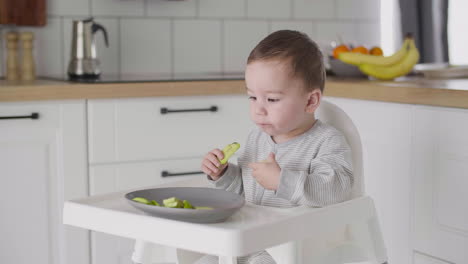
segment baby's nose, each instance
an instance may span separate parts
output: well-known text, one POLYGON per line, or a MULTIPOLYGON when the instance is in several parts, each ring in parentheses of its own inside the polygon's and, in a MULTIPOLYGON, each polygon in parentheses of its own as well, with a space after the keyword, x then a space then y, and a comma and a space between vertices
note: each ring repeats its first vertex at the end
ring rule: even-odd
POLYGON ((259 104, 259 106, 258 104, 255 108, 255 114, 260 115, 266 115, 267 112, 266 111, 265 107, 263 107, 263 106, 259 104))

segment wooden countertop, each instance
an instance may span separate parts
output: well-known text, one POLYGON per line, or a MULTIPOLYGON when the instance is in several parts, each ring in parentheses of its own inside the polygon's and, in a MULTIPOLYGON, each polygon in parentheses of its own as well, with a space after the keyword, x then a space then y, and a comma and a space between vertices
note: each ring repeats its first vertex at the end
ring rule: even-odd
MULTIPOLYGON (((95 84, 73 83, 61 81, 39 80, 30 83, 20 82, 12 83, 0 79, 0 102, 79 99, 116 98, 141 97, 175 96, 219 95, 232 94, 245 94, 245 85, 243 80, 211 80, 189 81, 172 81, 125 83, 113 83, 95 84)), ((359 99, 389 102, 438 106, 462 108, 468 109, 468 79, 432 80, 419 78, 385 82, 360 79, 343 79, 329 78, 326 83, 325 96, 359 99)))

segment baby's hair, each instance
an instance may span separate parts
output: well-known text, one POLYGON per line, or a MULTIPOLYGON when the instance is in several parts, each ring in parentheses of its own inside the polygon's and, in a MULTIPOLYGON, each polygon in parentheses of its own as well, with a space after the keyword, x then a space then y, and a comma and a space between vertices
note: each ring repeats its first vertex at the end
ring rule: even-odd
POLYGON ((322 53, 316 43, 305 34, 298 31, 290 30, 280 30, 272 33, 259 42, 251 52, 247 60, 247 64, 260 60, 264 60, 277 59, 289 63, 293 76, 302 79, 307 90, 311 91, 318 88, 323 92, 326 76, 322 53))

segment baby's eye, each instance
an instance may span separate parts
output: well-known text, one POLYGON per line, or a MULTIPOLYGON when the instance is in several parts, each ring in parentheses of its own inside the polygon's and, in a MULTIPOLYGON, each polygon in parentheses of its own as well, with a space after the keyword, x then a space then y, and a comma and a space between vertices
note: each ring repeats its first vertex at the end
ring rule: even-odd
POLYGON ((254 96, 249 96, 248 99, 251 100, 256 100, 256 97, 254 96))
POLYGON ((272 98, 268 98, 268 102, 277 102, 281 99, 272 98))

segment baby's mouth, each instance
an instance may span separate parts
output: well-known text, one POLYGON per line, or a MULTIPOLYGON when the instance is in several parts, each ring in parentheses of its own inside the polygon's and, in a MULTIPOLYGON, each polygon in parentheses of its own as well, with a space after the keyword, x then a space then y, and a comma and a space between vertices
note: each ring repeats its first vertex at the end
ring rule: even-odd
POLYGON ((258 126, 262 127, 271 126, 271 124, 265 123, 257 123, 258 126))

